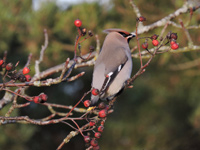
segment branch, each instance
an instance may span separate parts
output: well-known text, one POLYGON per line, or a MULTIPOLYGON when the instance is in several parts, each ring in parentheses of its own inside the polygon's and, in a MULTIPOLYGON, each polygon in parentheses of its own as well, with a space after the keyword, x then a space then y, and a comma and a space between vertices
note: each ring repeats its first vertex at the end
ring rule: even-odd
POLYGON ((44 29, 44 35, 45 39, 44 46, 43 44, 40 52, 40 56, 39 60, 36 60, 35 63, 35 76, 38 76, 40 74, 39 65, 43 60, 44 54, 45 51, 48 45, 48 36, 47 31, 48 30, 44 29))
MULTIPOLYGON (((170 24, 174 24, 171 22, 170 21, 170 20, 180 15, 180 14, 187 13, 188 13, 188 9, 192 6, 190 5, 189 5, 187 1, 186 1, 184 5, 180 8, 178 9, 173 13, 172 13, 165 17, 161 19, 156 22, 153 23, 149 25, 144 26, 140 24, 139 23, 138 30, 138 34, 141 34, 149 31, 157 27, 159 27, 163 26, 168 23, 170 24)), ((134 0, 130 0, 130 2, 132 5, 133 9, 136 14, 136 16, 140 15, 139 10, 136 6, 135 8, 135 5, 133 1, 134 0)))

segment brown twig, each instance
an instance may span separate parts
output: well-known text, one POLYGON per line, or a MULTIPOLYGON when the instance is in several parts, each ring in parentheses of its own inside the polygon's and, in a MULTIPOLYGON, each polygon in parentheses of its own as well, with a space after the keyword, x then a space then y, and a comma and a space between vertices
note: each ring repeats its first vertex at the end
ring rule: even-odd
POLYGON ((139 53, 139 55, 141 67, 143 66, 142 58, 141 54, 140 45, 138 37, 138 31, 137 33, 138 29, 138 25, 139 21, 137 21, 136 26, 136 33, 135 31, 137 42, 139 53))

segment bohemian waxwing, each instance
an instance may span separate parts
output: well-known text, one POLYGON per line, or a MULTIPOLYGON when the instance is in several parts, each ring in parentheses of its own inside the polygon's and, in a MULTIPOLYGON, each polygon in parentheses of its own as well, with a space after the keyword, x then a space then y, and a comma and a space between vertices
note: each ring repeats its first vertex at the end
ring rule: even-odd
POLYGON ((99 90, 99 94, 95 96, 95 95, 91 94, 91 105, 94 105, 93 106, 97 103, 99 99, 103 99, 110 100, 114 98, 115 96, 121 92, 125 85, 125 83, 130 77, 132 70, 132 61, 130 49, 128 44, 130 40, 134 37, 135 37, 135 33, 130 33, 126 31, 119 29, 106 29, 108 30, 104 30, 104 32, 108 33, 104 41, 102 48, 94 66, 92 85, 92 88, 97 89, 99 90))

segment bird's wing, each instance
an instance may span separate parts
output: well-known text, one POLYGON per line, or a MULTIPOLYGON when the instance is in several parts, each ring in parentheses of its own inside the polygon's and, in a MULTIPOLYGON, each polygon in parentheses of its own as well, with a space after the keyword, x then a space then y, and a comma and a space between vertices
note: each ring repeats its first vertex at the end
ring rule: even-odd
POLYGON ((101 95, 107 90, 109 86, 113 81, 114 79, 122 69, 123 67, 126 63, 128 59, 128 58, 125 51, 126 51, 125 48, 121 47, 116 49, 115 49, 114 53, 110 55, 106 55, 109 56, 113 57, 111 58, 107 58, 105 62, 106 69, 105 70, 105 79, 103 83, 102 87, 100 91, 100 95, 101 95), (114 64, 113 62, 114 60, 114 64))

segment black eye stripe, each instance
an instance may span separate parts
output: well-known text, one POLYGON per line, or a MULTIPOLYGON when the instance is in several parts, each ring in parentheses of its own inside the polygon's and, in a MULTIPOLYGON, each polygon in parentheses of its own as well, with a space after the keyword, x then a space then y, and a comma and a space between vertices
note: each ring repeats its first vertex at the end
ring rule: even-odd
POLYGON ((132 35, 130 34, 126 34, 123 32, 119 32, 123 37, 127 37, 132 35))
POLYGON ((123 32, 117 32, 119 33, 125 38, 127 39, 128 43, 129 43, 132 38, 136 36, 133 34, 129 34, 131 33, 127 34, 123 32))

